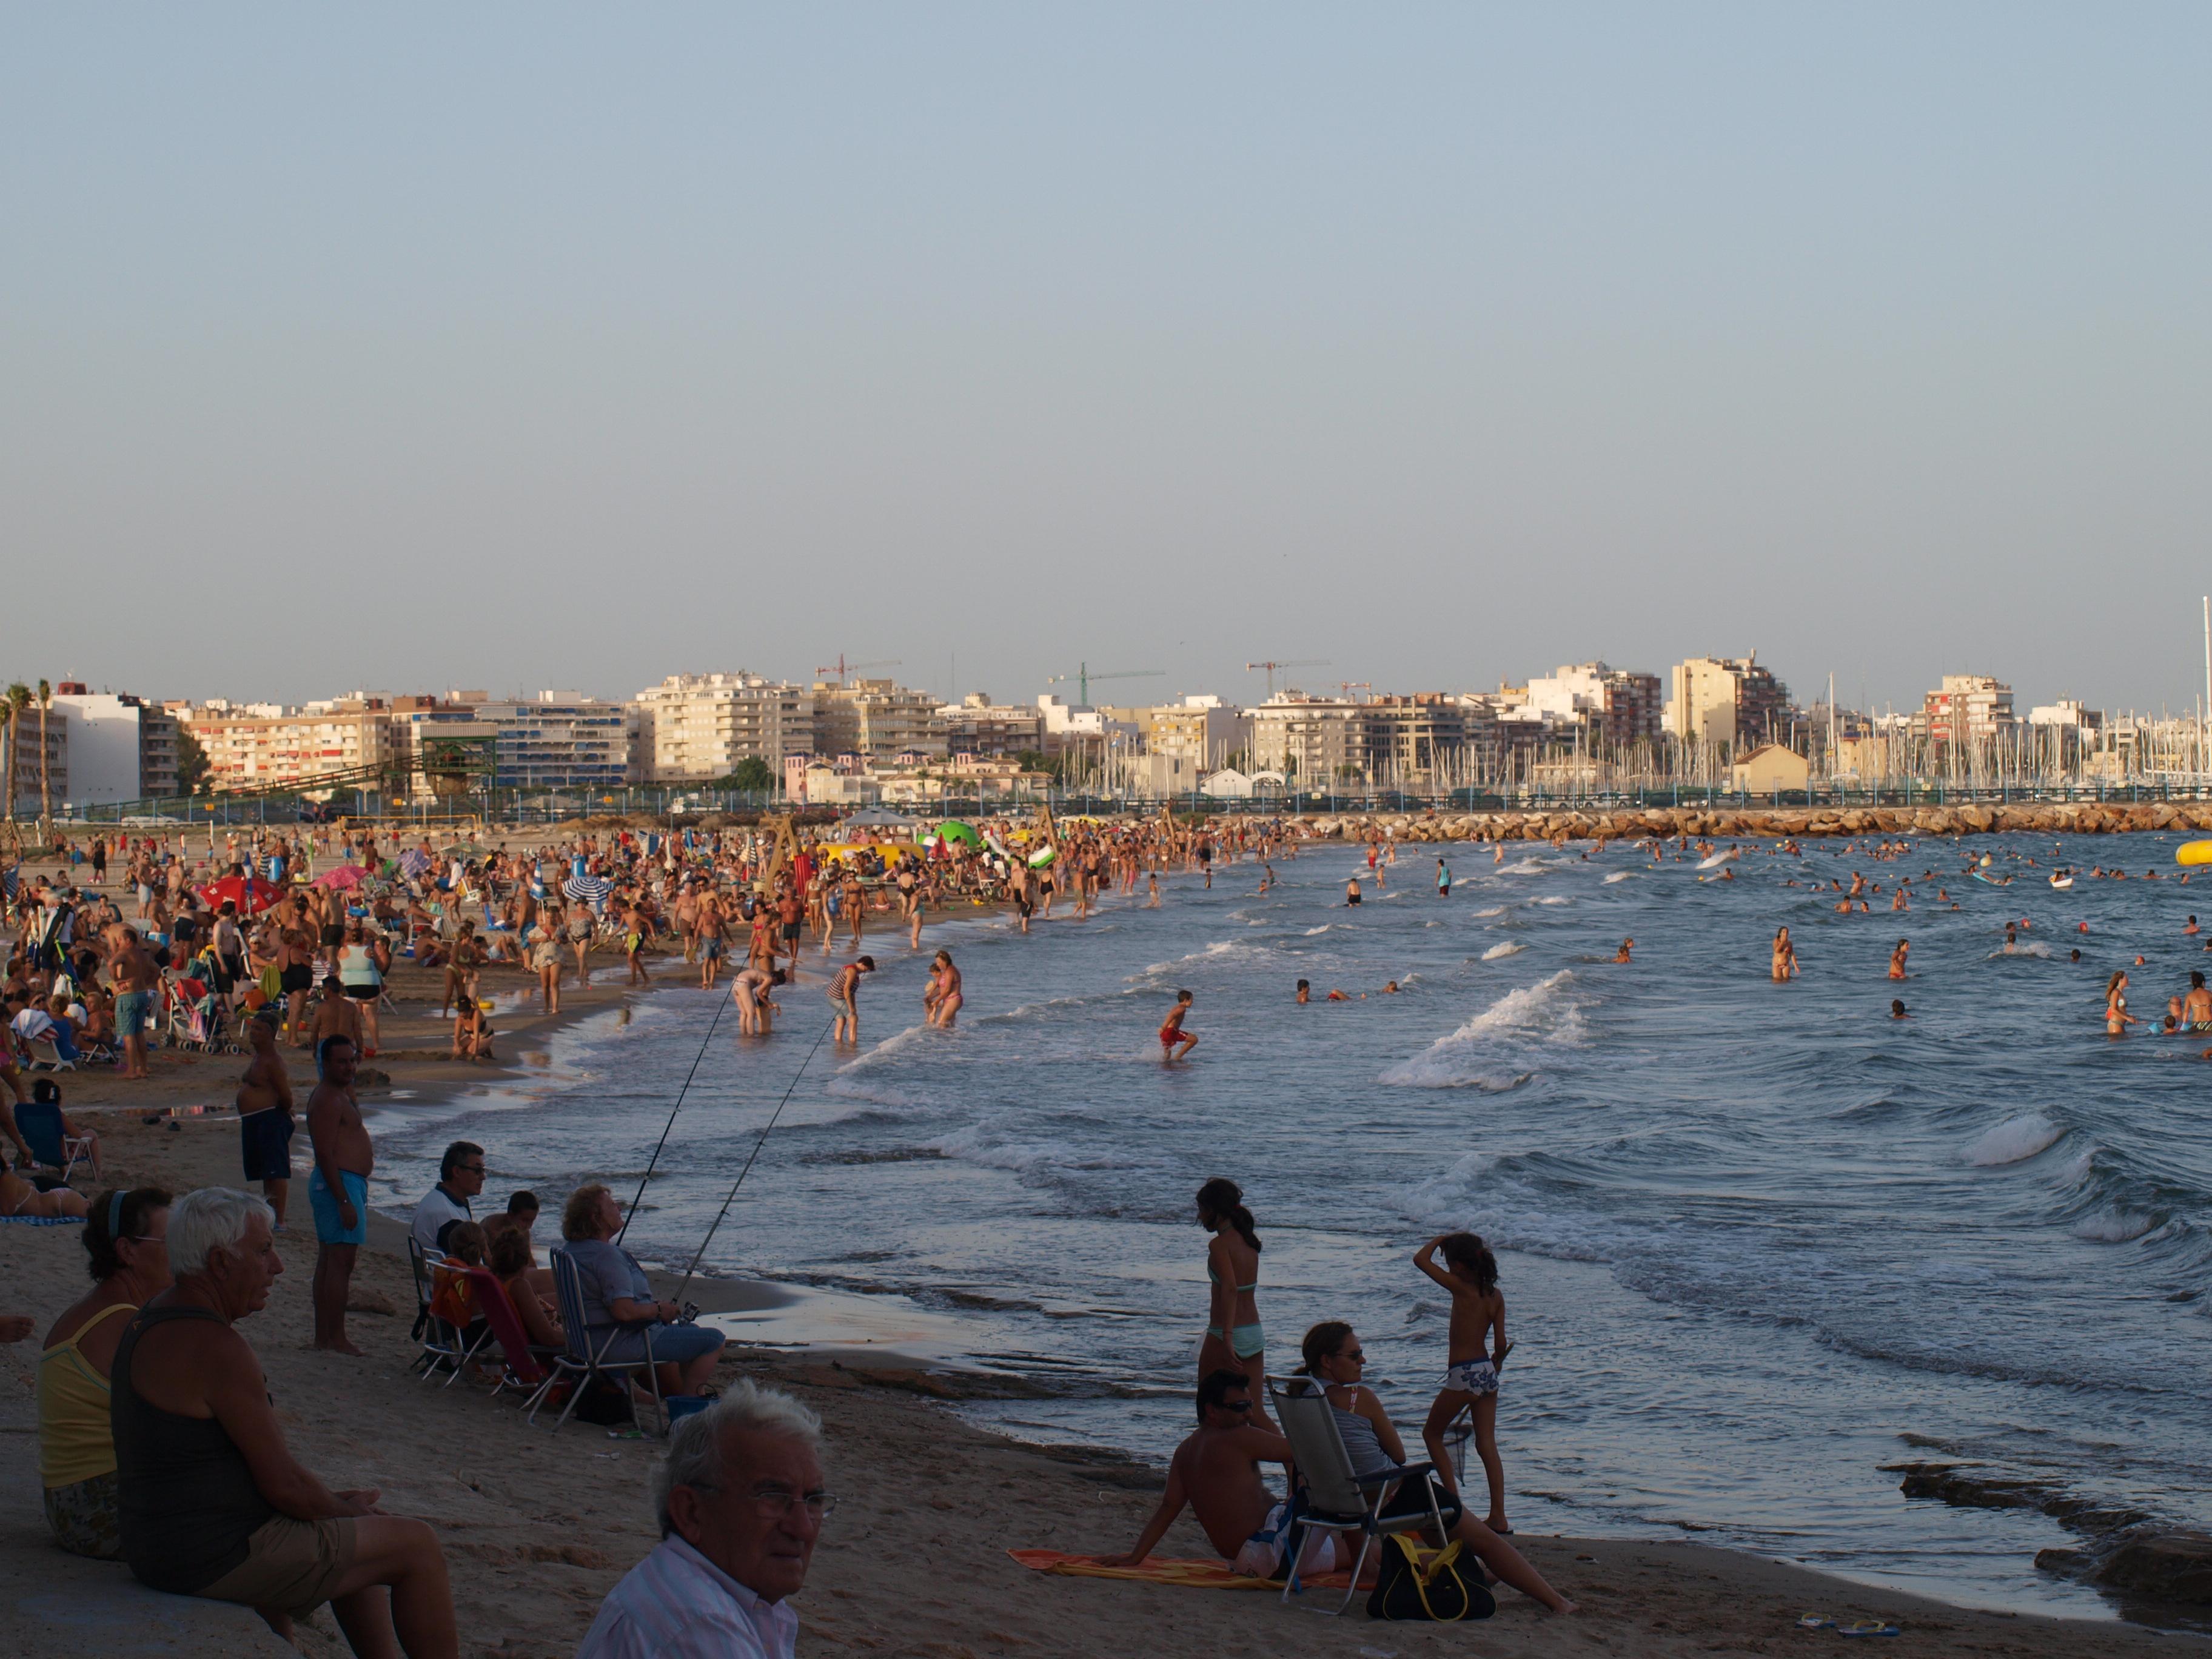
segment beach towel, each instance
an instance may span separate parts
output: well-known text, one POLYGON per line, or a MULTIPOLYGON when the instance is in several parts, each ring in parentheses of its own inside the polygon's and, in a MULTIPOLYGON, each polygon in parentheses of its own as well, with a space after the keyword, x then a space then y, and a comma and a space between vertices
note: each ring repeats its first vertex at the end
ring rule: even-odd
MULTIPOLYGON (((1034 1571, 1055 1575, 1126 1580, 1203 1589, 1281 1591, 1279 1581, 1237 1573, 1229 1563, 1218 1560, 1150 1558, 1139 1567, 1109 1566, 1101 1558, 1040 1549, 1007 1551, 1014 1561, 1034 1571)), ((1340 1572, 1316 1576, 1299 1575, 1302 1587, 1347 1589, 1350 1582, 1347 1574, 1340 1572)))
POLYGON ((53 1226, 69 1224, 82 1224, 84 1217, 40 1217, 16 1215, 0 1218, 0 1224, 26 1224, 42 1226, 53 1226))

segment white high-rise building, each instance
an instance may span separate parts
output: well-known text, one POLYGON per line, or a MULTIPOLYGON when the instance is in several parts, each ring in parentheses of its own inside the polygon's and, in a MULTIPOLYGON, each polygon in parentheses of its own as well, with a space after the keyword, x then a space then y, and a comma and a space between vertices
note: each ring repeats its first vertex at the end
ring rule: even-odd
POLYGON ((177 721, 158 704, 128 694, 91 693, 81 683, 63 682, 53 698, 52 709, 70 720, 70 801, 73 805, 118 804, 173 795, 177 791, 177 721))
POLYGON ((727 776, 744 758, 758 757, 780 774, 785 757, 816 750, 817 699, 808 689, 740 671, 735 673, 677 674, 637 694, 638 741, 641 755, 649 755, 649 775, 654 781, 703 781, 727 776))

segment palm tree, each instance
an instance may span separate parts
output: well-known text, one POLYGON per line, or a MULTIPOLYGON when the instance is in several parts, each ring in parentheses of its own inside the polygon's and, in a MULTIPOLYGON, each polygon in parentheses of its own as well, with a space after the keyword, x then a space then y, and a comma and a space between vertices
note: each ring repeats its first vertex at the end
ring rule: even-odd
POLYGON ((15 805, 20 770, 20 748, 23 717, 34 698, 31 688, 22 682, 14 682, 7 687, 4 694, 10 733, 7 770, 8 820, 12 823, 15 818, 15 805))
POLYGON ((43 678, 38 682, 35 691, 40 714, 40 781, 41 801, 40 830, 42 843, 52 846, 52 809, 48 759, 47 731, 48 716, 53 693, 50 683, 43 678))

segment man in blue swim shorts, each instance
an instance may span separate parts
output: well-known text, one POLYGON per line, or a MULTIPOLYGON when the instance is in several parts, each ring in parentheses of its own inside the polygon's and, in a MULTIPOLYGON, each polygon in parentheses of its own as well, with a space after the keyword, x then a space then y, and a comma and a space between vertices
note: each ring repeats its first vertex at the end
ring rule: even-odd
POLYGON ((344 1322, 350 1279, 360 1245, 366 1240, 367 1180, 374 1167, 373 1148, 353 1092, 358 1054, 349 1037, 333 1034, 322 1039, 316 1049, 319 1081, 309 1098, 307 1116, 314 1163, 308 1191, 319 1246, 313 1280, 315 1347, 360 1357, 363 1352, 347 1340, 344 1322))

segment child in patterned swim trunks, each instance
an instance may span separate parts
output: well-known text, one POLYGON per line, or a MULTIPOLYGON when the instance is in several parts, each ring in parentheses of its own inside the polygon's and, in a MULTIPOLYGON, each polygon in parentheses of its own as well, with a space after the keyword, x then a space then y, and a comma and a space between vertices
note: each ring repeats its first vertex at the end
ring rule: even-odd
POLYGON ((1475 1444, 1487 1478, 1490 1501, 1486 1525, 1500 1535, 1510 1534, 1504 1514, 1504 1484, 1495 1432, 1499 1372, 1512 1346, 1504 1333, 1504 1300, 1498 1286, 1498 1269, 1492 1253, 1479 1236, 1459 1231, 1434 1237, 1415 1254, 1415 1265, 1451 1295, 1447 1372, 1424 1429, 1424 1442, 1443 1483, 1457 1497, 1456 1480, 1445 1446, 1445 1431, 1462 1413, 1472 1409, 1475 1444))

